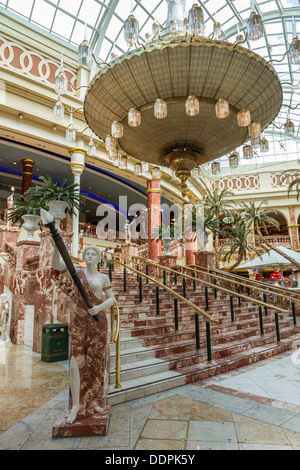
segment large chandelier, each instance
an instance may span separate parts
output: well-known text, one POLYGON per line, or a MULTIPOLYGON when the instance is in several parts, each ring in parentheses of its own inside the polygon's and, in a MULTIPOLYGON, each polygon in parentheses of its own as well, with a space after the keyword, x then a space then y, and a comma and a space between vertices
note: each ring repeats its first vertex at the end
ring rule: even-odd
MULTIPOLYGON (((128 51, 101 68, 90 84, 85 99, 84 108, 85 118, 92 131, 104 141, 110 136, 118 140, 118 148, 138 160, 150 163, 154 166, 164 166, 172 169, 181 182, 182 194, 186 196, 187 182, 193 170, 201 165, 230 153, 247 142, 252 135, 262 132, 277 116, 282 105, 282 87, 273 66, 260 56, 237 43, 233 44, 204 36, 204 13, 199 4, 193 5, 185 22, 184 0, 166 0, 168 4, 168 18, 162 30, 155 22, 152 40, 143 45, 138 44, 138 24, 132 13, 125 23, 124 31, 128 46, 128 51)), ((254 41, 260 34, 260 20, 253 14, 249 20, 248 27, 256 31, 252 36, 254 41)))

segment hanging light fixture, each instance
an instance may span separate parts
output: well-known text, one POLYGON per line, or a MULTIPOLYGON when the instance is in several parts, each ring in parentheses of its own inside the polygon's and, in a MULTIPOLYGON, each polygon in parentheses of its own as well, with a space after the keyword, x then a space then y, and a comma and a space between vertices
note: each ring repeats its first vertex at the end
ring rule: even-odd
POLYGON ((263 30, 263 26, 262 19, 260 15, 256 13, 255 8, 255 1, 251 0, 251 13, 247 23, 247 27, 248 35, 249 39, 253 41, 259 40, 263 35, 264 34, 263 30))
POLYGON ((213 28, 214 38, 218 39, 222 31, 221 27, 221 23, 217 21, 215 22, 214 23, 213 28))
POLYGON ((259 137, 261 133, 261 124, 258 122, 253 122, 248 126, 249 132, 249 134, 252 139, 254 139, 259 137))
POLYGON ((152 170, 152 179, 155 180, 159 180, 161 177, 161 171, 159 167, 154 167, 152 170))
POLYGON ((244 40, 244 36, 240 31, 240 27, 238 23, 237 28, 237 33, 236 40, 237 44, 239 42, 243 42, 244 40))
POLYGON ((116 148, 111 148, 109 151, 109 160, 113 162, 118 158, 118 149, 116 148))
POLYGON ((154 116, 158 119, 163 119, 167 117, 167 104, 164 100, 160 99, 158 99, 155 101, 154 108, 154 116))
POLYGON ((112 61, 116 59, 117 57, 118 59, 118 54, 116 52, 112 52, 110 57, 112 61))
POLYGON ((200 110, 200 104, 199 100, 194 96, 192 95, 187 98, 185 106, 186 106, 186 111, 187 115, 191 116, 195 116, 199 114, 200 110))
POLYGON ((289 118, 286 123, 284 125, 284 131, 287 136, 293 136, 294 134, 294 125, 293 123, 289 118))
POLYGON ((253 150, 251 145, 245 145, 243 148, 243 153, 244 159, 252 159, 253 155, 253 150))
POLYGON ((246 127, 250 125, 251 123, 251 112, 244 108, 237 114, 238 124, 241 127, 246 127))
POLYGON ((97 152, 96 149, 96 145, 94 144, 93 137, 92 133, 91 132, 90 138, 89 145, 88 143, 87 155, 90 156, 96 156, 97 152))
POLYGON ((148 172, 149 170, 149 163, 147 162, 142 162, 142 171, 144 172, 148 172))
POLYGON ((231 168, 237 168, 239 165, 239 154, 236 150, 234 153, 233 151, 229 157, 229 164, 231 168))
POLYGON ((267 153, 269 150, 269 145, 268 141, 264 136, 261 140, 261 152, 263 153, 267 153))
POLYGON ((124 156, 122 156, 121 158, 120 156, 119 168, 122 169, 127 169, 128 167, 128 158, 124 156))
POLYGON ((118 139, 123 137, 124 129, 123 124, 119 122, 115 121, 112 124, 111 130, 111 134, 113 137, 118 139))
POLYGON ((58 70, 58 74, 56 75, 55 82, 55 92, 60 95, 63 95, 67 93, 68 89, 68 81, 65 74, 63 64, 63 57, 61 57, 61 61, 60 66, 58 70))
POLYGON ((113 166, 118 167, 120 166, 120 157, 117 153, 117 157, 113 160, 113 166))
POLYGON ((141 112, 133 108, 132 107, 129 111, 128 116, 128 122, 129 126, 133 127, 137 127, 141 125, 141 112))
POLYGON ((53 109, 53 116, 56 120, 60 120, 64 119, 64 106, 62 102, 61 103, 60 95, 58 95, 58 100, 55 105, 53 109))
POLYGON ((117 147, 117 140, 116 138, 111 136, 112 135, 107 135, 105 142, 105 146, 107 151, 109 152, 110 150, 118 148, 117 147))
POLYGON ((189 30, 191 34, 202 35, 204 35, 204 17, 202 8, 197 4, 194 4, 190 10, 188 16, 189 30))
POLYGON ((258 137, 252 138, 251 139, 251 145, 252 149, 260 149, 261 143, 261 139, 259 135, 258 137))
POLYGON ((213 162, 211 165, 212 174, 215 175, 220 173, 220 163, 218 162, 213 162))
POLYGON ((92 50, 90 45, 87 39, 87 25, 85 22, 85 37, 83 41, 79 46, 78 51, 78 59, 79 63, 81 66, 89 68, 91 66, 92 62, 92 50))
POLYGON ((154 39, 158 38, 160 33, 160 26, 158 22, 156 21, 155 21, 152 26, 152 30, 153 38, 154 39))
POLYGON ((139 24, 137 20, 134 16, 133 14, 130 14, 128 18, 126 20, 124 24, 124 37, 125 41, 129 48, 133 47, 137 42, 138 44, 139 34, 139 24))
POLYGON ((73 124, 73 113, 71 110, 70 117, 70 122, 68 127, 66 131, 66 137, 67 141, 72 142, 76 141, 76 131, 73 124))
POLYGON ((198 167, 193 170, 192 171, 192 175, 195 179, 199 179, 201 176, 201 169, 198 167))
POLYGON ((188 18, 187 16, 184 20, 184 25, 185 33, 188 33, 189 31, 189 23, 188 18))
POLYGON ((296 26, 294 16, 293 19, 293 40, 289 48, 289 56, 292 63, 297 65, 298 63, 299 65, 300 45, 300 41, 297 36, 296 26))
POLYGON ((216 112, 216 117, 221 119, 225 118, 229 116, 229 104, 226 100, 220 99, 219 99, 215 106, 216 112))
POLYGON ((137 163, 136 165, 135 163, 134 170, 134 174, 138 176, 141 175, 142 175, 142 165, 141 163, 137 163))

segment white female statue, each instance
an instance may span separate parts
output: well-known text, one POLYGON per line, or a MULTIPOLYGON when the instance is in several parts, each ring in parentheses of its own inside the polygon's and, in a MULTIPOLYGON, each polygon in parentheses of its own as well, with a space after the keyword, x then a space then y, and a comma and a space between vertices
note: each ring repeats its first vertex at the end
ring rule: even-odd
MULTIPOLYGON (((74 300, 76 305, 73 319, 69 328, 71 339, 70 364, 70 408, 67 423, 72 424, 75 420, 90 417, 95 413, 101 413, 105 407, 109 383, 109 368, 110 370, 108 335, 108 322, 105 310, 114 305, 115 301, 109 277, 97 271, 97 265, 100 261, 101 252, 97 247, 89 246, 83 250, 82 258, 87 267, 76 270, 80 279, 94 307, 88 309, 84 301, 74 287, 74 300), (102 301, 103 293, 107 299, 102 301)), ((62 273, 67 268, 55 246, 52 262, 54 268, 62 273)))

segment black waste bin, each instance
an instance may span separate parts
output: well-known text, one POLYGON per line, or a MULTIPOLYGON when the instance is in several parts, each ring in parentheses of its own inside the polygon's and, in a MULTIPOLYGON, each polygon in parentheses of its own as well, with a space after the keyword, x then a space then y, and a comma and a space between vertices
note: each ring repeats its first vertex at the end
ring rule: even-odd
POLYGON ((44 362, 56 362, 66 360, 68 359, 68 330, 67 325, 61 324, 45 324, 42 329, 42 349, 41 360, 44 362))

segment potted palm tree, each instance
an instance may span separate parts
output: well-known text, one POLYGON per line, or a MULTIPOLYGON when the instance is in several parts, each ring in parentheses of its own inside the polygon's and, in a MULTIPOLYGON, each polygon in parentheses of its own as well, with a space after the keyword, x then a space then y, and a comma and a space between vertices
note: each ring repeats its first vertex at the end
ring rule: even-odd
POLYGON ((31 203, 35 201, 40 201, 41 204, 45 204, 54 218, 57 229, 60 229, 60 223, 66 216, 66 212, 73 214, 74 210, 76 209, 80 210, 82 203, 82 199, 80 193, 78 184, 74 183, 67 185, 67 179, 63 180, 62 184, 55 183, 50 176, 45 177, 41 176, 40 179, 44 184, 31 187, 27 192, 26 195, 27 200, 31 203))
POLYGON ((154 234, 153 235, 153 239, 156 239, 157 241, 161 240, 164 248, 165 250, 165 255, 168 256, 170 255, 170 249, 172 245, 173 240, 180 240, 180 239, 176 225, 172 222, 168 225, 166 223, 162 222, 161 226, 157 226, 154 234))

